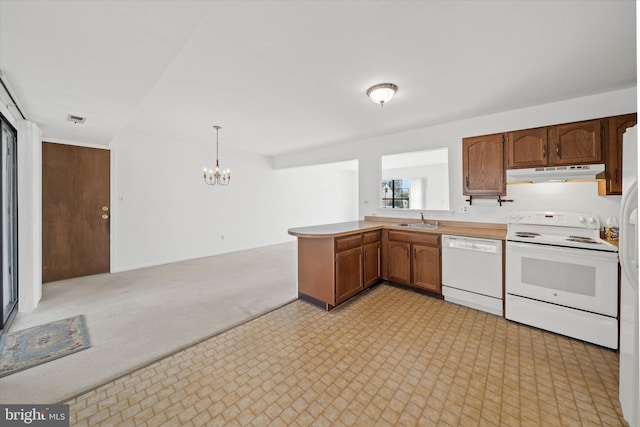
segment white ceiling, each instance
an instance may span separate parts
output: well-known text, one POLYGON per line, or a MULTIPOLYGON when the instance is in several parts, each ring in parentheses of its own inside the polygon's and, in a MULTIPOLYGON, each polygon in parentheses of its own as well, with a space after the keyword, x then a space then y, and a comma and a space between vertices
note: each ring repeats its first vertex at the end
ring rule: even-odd
POLYGON ((220 147, 272 155, 410 129, 443 122, 635 86, 636 82, 636 16, 634 0, 478 1, 327 0, 305 1, 135 1, 0 0, 0 64, 27 118, 39 124, 46 138, 107 145, 120 133, 143 133, 158 138, 159 143, 214 140, 213 124, 220 124, 220 147), (390 81, 400 86, 397 96, 381 109, 364 95, 369 85, 390 81), (68 113, 88 117, 83 125, 65 121, 68 113))

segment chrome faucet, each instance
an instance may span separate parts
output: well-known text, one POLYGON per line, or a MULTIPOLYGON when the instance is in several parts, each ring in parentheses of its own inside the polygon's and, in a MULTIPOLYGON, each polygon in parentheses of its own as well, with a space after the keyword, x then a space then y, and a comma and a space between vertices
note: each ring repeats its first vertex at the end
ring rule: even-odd
POLYGON ((424 224, 425 224, 425 221, 424 216, 422 212, 420 212, 421 219, 421 223, 424 224))

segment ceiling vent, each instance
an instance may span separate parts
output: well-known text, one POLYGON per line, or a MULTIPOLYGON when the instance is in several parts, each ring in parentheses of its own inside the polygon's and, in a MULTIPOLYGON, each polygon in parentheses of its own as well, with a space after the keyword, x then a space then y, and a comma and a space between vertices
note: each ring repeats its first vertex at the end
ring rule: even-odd
POLYGON ((67 119, 67 121, 70 121, 75 123, 76 124, 81 124, 85 123, 86 119, 86 117, 77 116, 77 115, 68 114, 67 119))

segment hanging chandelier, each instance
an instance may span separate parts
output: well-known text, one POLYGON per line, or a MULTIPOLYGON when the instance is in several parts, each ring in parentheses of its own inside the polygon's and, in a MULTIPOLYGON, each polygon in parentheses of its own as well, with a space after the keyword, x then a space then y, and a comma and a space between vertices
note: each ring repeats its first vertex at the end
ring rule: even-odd
POLYGON ((203 173, 203 177, 206 184, 211 185, 228 185, 231 177, 229 169, 223 170, 221 173, 220 169, 218 155, 218 133, 221 127, 217 125, 215 125, 212 127, 216 129, 216 159, 215 170, 204 168, 203 173))

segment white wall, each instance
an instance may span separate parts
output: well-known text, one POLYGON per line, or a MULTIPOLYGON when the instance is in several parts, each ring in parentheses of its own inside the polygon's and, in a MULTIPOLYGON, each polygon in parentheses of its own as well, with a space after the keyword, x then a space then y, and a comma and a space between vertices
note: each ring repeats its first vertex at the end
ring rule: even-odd
POLYGON ((17 128, 18 138, 18 227, 19 288, 18 292, 19 298, 18 307, 20 312, 29 311, 36 307, 42 296, 42 194, 41 190, 42 186, 41 164, 42 154, 42 133, 36 124, 25 120, 19 120, 17 128))
POLYGON ((220 148, 220 166, 232 170, 232 181, 228 187, 206 186, 202 178, 202 167, 214 167, 215 151, 211 142, 201 144, 183 141, 161 141, 141 134, 121 133, 112 143, 112 159, 114 163, 112 219, 111 227, 113 248, 112 271, 120 271, 273 244, 294 239, 286 233, 290 227, 320 223, 345 221, 358 219, 357 172, 339 171, 324 173, 322 168, 304 168, 274 171, 269 157, 235 151, 222 144, 220 148))
POLYGON ((358 174, 357 161, 352 161, 348 170, 343 167, 345 162, 324 164, 317 166, 312 166, 279 170, 274 170, 280 201, 285 216, 284 220, 290 222, 284 226, 289 228, 356 220, 358 219, 358 174))
MULTIPOLYGON (((579 211, 598 214, 602 222, 612 215, 618 215, 620 204, 620 196, 597 196, 597 183, 543 184, 508 186, 507 198, 515 200, 500 207, 495 202, 482 206, 474 202, 466 215, 457 209, 467 204, 462 193, 462 162, 461 139, 466 137, 589 119, 632 112, 636 112, 636 87, 601 94, 453 122, 327 147, 274 157, 274 167, 278 168, 313 164, 317 162, 328 162, 354 158, 359 158, 359 215, 390 215, 388 210, 377 209, 379 193, 380 171, 380 155, 445 147, 449 147, 449 192, 452 212, 440 214, 432 212, 427 216, 438 219, 444 216, 452 220, 490 222, 505 222, 509 211, 531 209, 579 211)), ((405 217, 419 217, 416 211, 394 211, 392 216, 405 217)))

